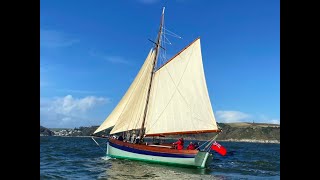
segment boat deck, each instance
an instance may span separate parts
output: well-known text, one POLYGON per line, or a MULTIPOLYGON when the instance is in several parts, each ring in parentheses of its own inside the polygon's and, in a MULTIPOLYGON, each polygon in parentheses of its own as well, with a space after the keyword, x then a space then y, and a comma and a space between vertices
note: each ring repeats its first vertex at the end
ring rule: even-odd
POLYGON ((166 153, 183 154, 196 155, 198 152, 198 150, 185 150, 187 149, 179 150, 175 149, 170 145, 172 144, 162 144, 158 145, 152 144, 148 145, 142 144, 135 144, 127 142, 123 142, 116 139, 110 138, 109 141, 110 142, 118 145, 121 146, 129 147, 130 148, 142 150, 155 152, 166 153))

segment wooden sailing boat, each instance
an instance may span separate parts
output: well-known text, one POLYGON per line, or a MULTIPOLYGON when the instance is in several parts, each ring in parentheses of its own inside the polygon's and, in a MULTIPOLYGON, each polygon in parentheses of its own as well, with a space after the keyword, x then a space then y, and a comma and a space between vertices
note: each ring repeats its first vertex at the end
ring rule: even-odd
POLYGON ((159 68, 156 69, 156 65, 159 54, 159 52, 163 30, 164 14, 164 7, 163 9, 161 19, 160 27, 155 45, 150 51, 142 67, 127 91, 118 104, 111 113, 101 125, 94 133, 94 134, 109 128, 113 127, 110 133, 111 135, 124 132, 136 132, 140 138, 140 143, 133 143, 110 138, 107 144, 107 155, 111 157, 172 164, 200 167, 206 167, 212 159, 212 155, 210 152, 210 147, 214 139, 207 142, 207 146, 202 149, 190 150, 179 150, 175 149, 169 144, 160 144, 144 143, 143 138, 150 137, 170 135, 179 135, 203 133, 216 132, 220 132, 215 119, 208 93, 205 78, 202 61, 200 42, 200 38, 196 39, 159 68))

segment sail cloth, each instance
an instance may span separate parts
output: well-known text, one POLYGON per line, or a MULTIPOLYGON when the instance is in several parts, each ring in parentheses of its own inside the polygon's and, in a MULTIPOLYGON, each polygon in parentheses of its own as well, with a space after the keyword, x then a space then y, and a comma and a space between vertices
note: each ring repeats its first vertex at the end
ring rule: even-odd
MULTIPOLYGON (((198 38, 175 56, 155 72, 151 86, 150 96, 145 123, 145 129, 146 136, 164 135, 175 134, 187 134, 211 132, 219 132, 216 122, 207 89, 203 67, 200 43, 200 39, 198 38)), ((149 54, 135 79, 117 106, 102 124, 94 133, 96 133, 108 128, 114 126, 110 134, 141 128, 145 109, 153 65, 153 61, 155 57, 155 51, 152 49, 149 54)))
POLYGON ((151 49, 142 67, 127 91, 118 104, 111 113, 101 125, 94 133, 97 133, 113 126, 115 126, 109 134, 112 134, 133 129, 140 129, 142 124, 143 115, 146 103, 147 95, 148 90, 150 82, 152 69, 155 52, 153 49, 151 49))
POLYGON ((200 39, 198 38, 185 49, 168 62, 162 67, 156 71, 153 79, 149 105, 147 113, 147 118, 145 123, 147 136, 175 134, 187 134, 209 132, 217 132, 218 128, 216 123, 207 89, 203 67, 200 43, 200 39))

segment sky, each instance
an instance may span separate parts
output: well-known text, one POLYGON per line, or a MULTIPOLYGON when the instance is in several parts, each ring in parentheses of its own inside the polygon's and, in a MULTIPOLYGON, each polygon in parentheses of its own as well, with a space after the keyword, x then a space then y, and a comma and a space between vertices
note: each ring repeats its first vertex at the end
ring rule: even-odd
POLYGON ((165 6, 165 28, 181 37, 167 36, 168 40, 165 45, 168 59, 198 37, 201 37, 201 48, 206 81, 214 114, 217 122, 255 122, 280 124, 280 0, 202 0, 198 1, 190 0, 110 0, 106 1, 96 0, 72 0, 64 1, 40 0, 40 124, 45 127, 56 128, 71 128, 85 126, 100 125, 112 111, 124 94, 138 72, 153 44, 148 39, 154 40, 158 32, 162 7, 165 6))

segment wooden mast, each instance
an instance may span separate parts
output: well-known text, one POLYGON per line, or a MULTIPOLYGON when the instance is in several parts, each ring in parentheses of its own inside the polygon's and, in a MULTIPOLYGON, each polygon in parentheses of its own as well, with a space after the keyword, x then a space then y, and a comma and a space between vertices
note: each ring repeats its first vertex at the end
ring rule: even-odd
POLYGON ((151 75, 151 78, 149 86, 147 98, 144 113, 142 125, 140 131, 140 140, 144 139, 143 138, 144 132, 144 126, 146 118, 148 106, 149 100, 151 89, 152 82, 155 71, 155 67, 158 57, 159 50, 160 46, 161 39, 163 26, 164 17, 164 13, 165 7, 163 7, 163 11, 162 12, 160 26, 158 34, 156 43, 155 44, 155 55, 154 59, 153 64, 151 75))

